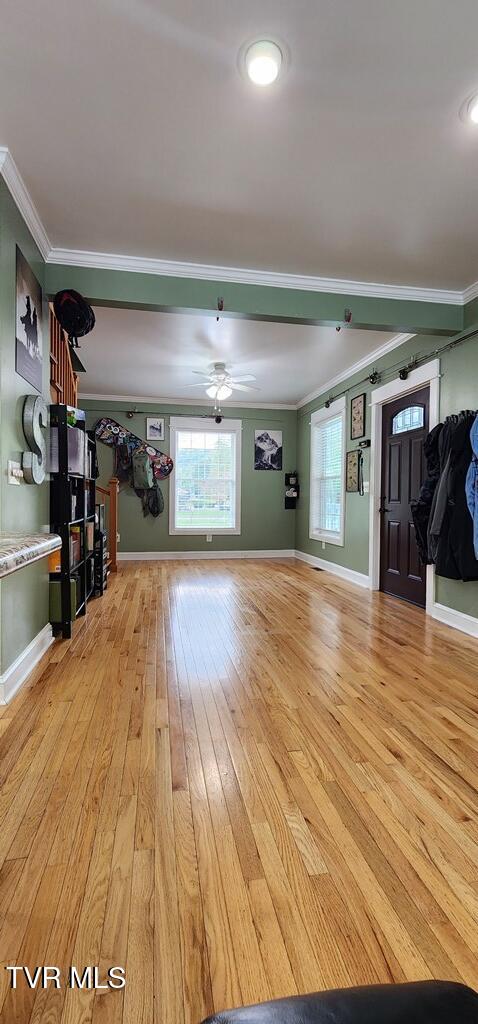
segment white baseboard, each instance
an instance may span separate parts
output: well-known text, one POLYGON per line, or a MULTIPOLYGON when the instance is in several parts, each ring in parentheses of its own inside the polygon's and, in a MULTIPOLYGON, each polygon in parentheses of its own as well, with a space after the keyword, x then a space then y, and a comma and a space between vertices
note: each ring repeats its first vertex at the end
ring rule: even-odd
POLYGON ((370 580, 369 576, 327 560, 318 557, 302 551, 296 550, 295 554, 296 558, 314 567, 328 571, 340 578, 370 590, 370 580))
POLYGON ((435 602, 430 605, 429 614, 435 619, 451 627, 462 631, 473 637, 478 638, 478 619, 466 613, 461 612, 439 603, 435 602))
POLYGON ((271 550, 240 550, 220 551, 216 550, 208 551, 156 551, 118 552, 117 557, 119 561, 180 560, 215 559, 261 559, 284 558, 295 558, 295 549, 273 549, 271 550))
POLYGON ((37 635, 0 677, 0 704, 8 704, 23 684, 53 641, 52 628, 49 622, 37 635))
MULTIPOLYGON (((470 615, 456 610, 432 600, 427 605, 426 613, 436 620, 452 628, 460 630, 473 637, 478 638, 478 619, 470 615)), ((370 588, 370 577, 355 571, 301 551, 295 552, 297 558, 311 565, 328 571, 347 581, 354 583, 365 588, 370 588)))

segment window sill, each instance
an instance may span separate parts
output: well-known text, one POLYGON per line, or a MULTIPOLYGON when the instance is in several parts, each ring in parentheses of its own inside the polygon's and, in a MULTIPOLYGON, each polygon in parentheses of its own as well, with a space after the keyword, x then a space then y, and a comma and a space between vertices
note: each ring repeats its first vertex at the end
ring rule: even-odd
POLYGON ((204 528, 196 529, 192 528, 190 529, 174 528, 170 527, 169 532, 169 536, 200 536, 204 537, 209 536, 241 536, 241 528, 228 529, 204 528))
POLYGON ((332 535, 325 533, 309 533, 309 539, 319 542, 323 542, 337 546, 344 547, 344 540, 343 536, 332 535))

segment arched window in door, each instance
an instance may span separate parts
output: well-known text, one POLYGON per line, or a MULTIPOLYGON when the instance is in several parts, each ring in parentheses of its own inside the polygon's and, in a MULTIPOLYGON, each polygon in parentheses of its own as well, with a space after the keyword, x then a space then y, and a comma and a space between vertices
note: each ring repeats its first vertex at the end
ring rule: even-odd
POLYGON ((424 406, 418 405, 412 405, 402 410, 393 417, 392 424, 392 433, 393 435, 417 429, 423 428, 424 424, 424 419, 425 413, 424 406))

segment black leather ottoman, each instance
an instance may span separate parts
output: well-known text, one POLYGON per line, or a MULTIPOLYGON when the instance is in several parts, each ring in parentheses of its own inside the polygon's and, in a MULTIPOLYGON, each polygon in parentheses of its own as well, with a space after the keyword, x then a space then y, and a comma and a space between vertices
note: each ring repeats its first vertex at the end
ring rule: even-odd
POLYGON ((478 995, 468 987, 456 983, 431 981, 398 985, 374 986, 337 990, 278 1000, 254 1006, 221 1012, 209 1018, 202 1024, 478 1024, 478 995))

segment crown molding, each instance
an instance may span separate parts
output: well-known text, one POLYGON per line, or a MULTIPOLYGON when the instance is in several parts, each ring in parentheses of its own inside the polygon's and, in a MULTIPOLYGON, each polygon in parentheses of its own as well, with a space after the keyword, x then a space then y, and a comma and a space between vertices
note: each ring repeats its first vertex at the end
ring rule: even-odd
POLYGON ((395 336, 381 346, 370 353, 311 392, 298 402, 297 410, 308 404, 312 401, 322 396, 326 397, 329 392, 339 384, 351 377, 390 352, 399 347, 417 335, 401 333, 395 336))
POLYGON ((440 289, 292 274, 261 270, 185 262, 135 256, 52 247, 48 235, 10 151, 7 147, 0 147, 0 172, 46 263, 97 269, 110 270, 213 281, 219 283, 223 282, 346 295, 459 305, 465 304, 478 296, 478 281, 463 290, 440 289))
POLYGON ((43 258, 47 260, 51 250, 51 244, 45 229, 31 197, 9 150, 5 147, 0 147, 0 174, 3 178, 19 211, 40 251, 43 258))
POLYGON ((218 283, 226 282, 287 289, 360 296, 463 305, 463 292, 456 290, 426 288, 292 274, 254 269, 237 268, 123 255, 54 248, 48 254, 48 263, 95 269, 111 270, 214 281, 218 283))
MULTIPOLYGON (((100 394, 84 393, 80 391, 78 397, 87 401, 116 402, 125 402, 143 405, 155 405, 196 407, 196 406, 213 408, 211 400, 201 399, 194 400, 190 399, 154 397, 127 395, 100 394)), ((277 410, 290 411, 295 411, 298 407, 294 404, 240 402, 222 407, 223 411, 228 413, 238 408, 277 410)))
POLYGON ((478 297, 478 280, 464 290, 462 294, 463 296, 463 304, 465 305, 478 297))

